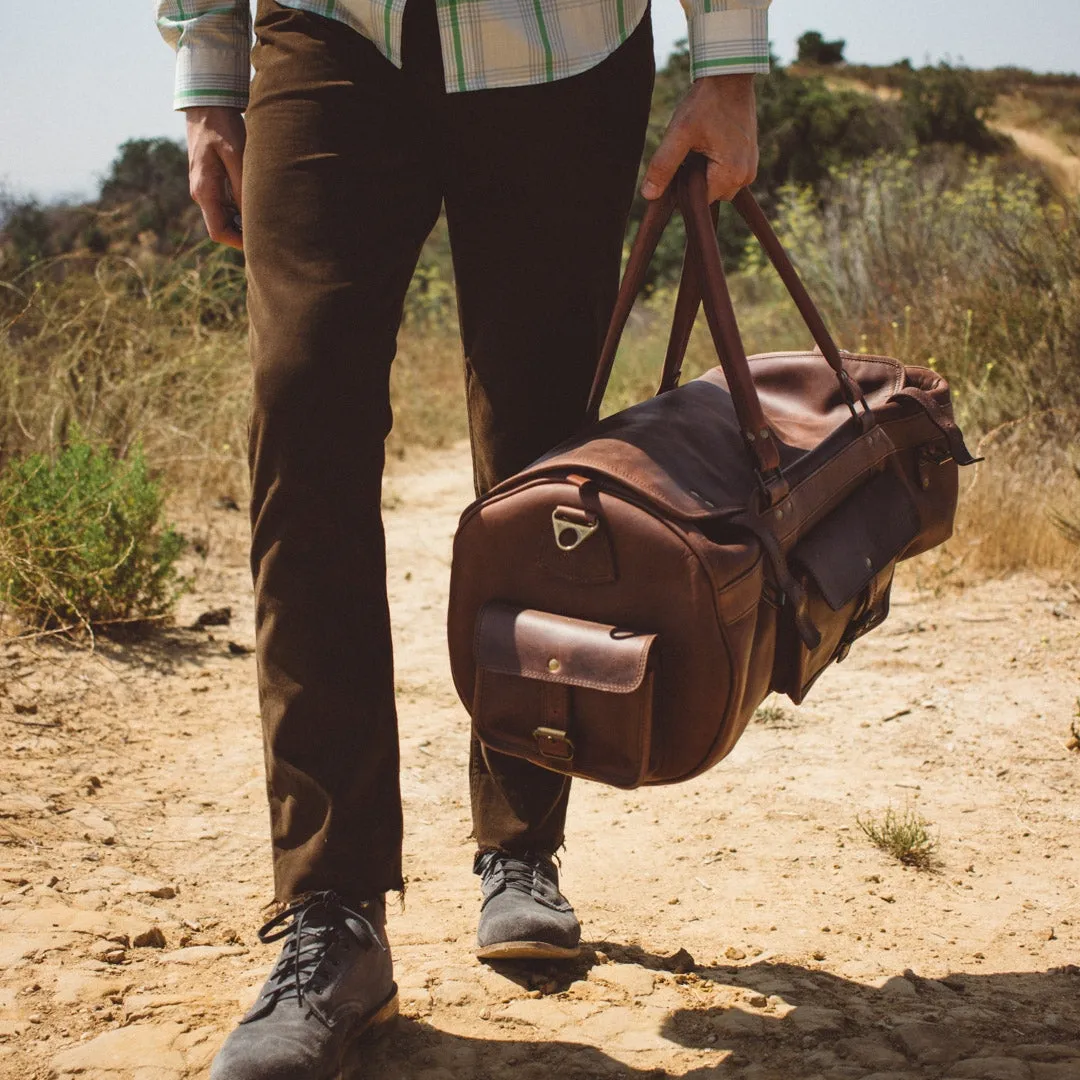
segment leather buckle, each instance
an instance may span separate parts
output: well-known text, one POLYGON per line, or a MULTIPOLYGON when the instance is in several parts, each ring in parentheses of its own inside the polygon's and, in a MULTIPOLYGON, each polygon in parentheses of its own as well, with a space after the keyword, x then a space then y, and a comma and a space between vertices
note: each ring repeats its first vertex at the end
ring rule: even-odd
POLYGON ((759 470, 755 473, 760 493, 763 497, 765 510, 771 509, 784 500, 790 493, 790 484, 779 467, 767 474, 762 474, 759 470))
POLYGON ((565 762, 573 759, 575 750, 574 745, 566 732, 547 727, 539 727, 534 730, 533 735, 537 743, 538 752, 544 757, 565 762))

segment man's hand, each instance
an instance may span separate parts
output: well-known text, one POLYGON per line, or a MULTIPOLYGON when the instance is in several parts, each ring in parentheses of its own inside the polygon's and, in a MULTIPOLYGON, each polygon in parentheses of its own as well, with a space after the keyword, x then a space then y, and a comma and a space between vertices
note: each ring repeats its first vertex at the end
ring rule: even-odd
POLYGON ((753 75, 716 75, 697 79, 674 113, 661 143, 648 166, 642 187, 643 197, 654 200, 662 195, 689 152, 698 151, 708 158, 707 177, 709 201, 728 200, 756 177, 758 163, 757 124, 753 75))
POLYGON ((186 109, 190 194, 201 208, 209 236, 215 241, 242 250, 243 244, 241 232, 234 219, 241 210, 242 170, 246 131, 241 110, 229 107, 205 106, 186 109))

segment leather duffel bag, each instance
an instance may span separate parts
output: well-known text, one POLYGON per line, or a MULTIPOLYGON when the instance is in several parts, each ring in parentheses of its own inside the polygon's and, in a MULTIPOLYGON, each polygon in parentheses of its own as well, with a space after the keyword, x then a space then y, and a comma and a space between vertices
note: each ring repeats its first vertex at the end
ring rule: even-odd
POLYGON ((774 690, 799 703, 820 673, 886 617, 895 564, 949 538, 957 500, 957 465, 973 461, 953 420, 947 383, 940 374, 886 357, 839 352, 765 217, 746 189, 733 200, 791 292, 818 347, 813 352, 745 356, 726 285, 706 192, 704 163, 688 161, 668 197, 650 205, 634 243, 599 364, 583 432, 487 493, 463 512, 454 545, 447 633, 454 681, 483 747, 560 772, 627 788, 686 780, 715 764, 732 749, 760 702, 774 690), (599 421, 599 411, 619 339, 657 241, 677 203, 687 226, 687 252, 660 389, 654 398, 599 421), (685 347, 701 301, 721 365, 678 387, 685 347))

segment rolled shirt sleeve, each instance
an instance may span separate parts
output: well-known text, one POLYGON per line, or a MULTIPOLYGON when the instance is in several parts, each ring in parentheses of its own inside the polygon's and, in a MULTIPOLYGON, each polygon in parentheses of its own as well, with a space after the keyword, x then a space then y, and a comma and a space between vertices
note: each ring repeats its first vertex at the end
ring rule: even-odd
POLYGON ((763 74, 769 72, 768 11, 771 0, 680 0, 687 14, 692 78, 725 74, 763 74))
POLYGON ((250 76, 251 17, 248 0, 157 0, 157 25, 163 37, 176 51, 176 69, 174 103, 176 109, 210 105, 245 108, 247 104, 250 76))

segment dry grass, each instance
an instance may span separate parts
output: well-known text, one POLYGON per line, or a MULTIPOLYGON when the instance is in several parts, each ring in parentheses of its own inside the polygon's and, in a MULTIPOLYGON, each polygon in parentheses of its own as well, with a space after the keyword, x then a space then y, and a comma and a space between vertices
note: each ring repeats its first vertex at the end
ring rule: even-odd
MULTIPOLYGON (((1054 519, 1080 526, 1080 480, 1074 470, 1080 415, 1080 226, 1075 212, 1046 203, 1025 181, 1001 181, 985 170, 962 176, 920 175, 912 163, 882 163, 840 175, 825 210, 794 192, 781 209, 783 234, 846 347, 888 352, 908 362, 935 365, 949 376, 964 429, 987 456, 987 463, 965 473, 955 539, 919 564, 938 580, 1024 568, 1077 572, 1080 549, 1054 519)), ((57 259, 0 286, 0 463, 33 452, 56 453, 74 427, 122 454, 140 440, 153 469, 189 503, 225 495, 244 502, 249 379, 241 271, 226 254, 205 249, 166 261, 147 252, 130 258, 57 259)), ((436 448, 466 437, 461 355, 454 321, 452 284, 429 269, 414 285, 391 379, 395 421, 388 450, 399 458, 411 447, 436 448)), ((659 376, 674 293, 661 289, 639 305, 628 328, 604 409, 613 412, 653 393, 659 376)), ((768 269, 754 265, 731 278, 732 292, 748 352, 808 346, 808 334, 768 269)), ((701 319, 688 349, 685 375, 689 378, 717 362, 701 319)))
POLYGON ((125 455, 140 440, 154 469, 164 474, 173 488, 236 490, 244 471, 248 382, 239 269, 216 253, 201 262, 106 257, 91 265, 76 259, 58 259, 4 286, 0 293, 0 449, 4 460, 34 452, 54 454, 75 427, 91 439, 125 455))
POLYGON ((856 817, 856 821, 862 831, 875 846, 895 858, 903 864, 920 869, 932 868, 938 840, 930 834, 930 823, 910 808, 900 813, 889 807, 879 819, 856 817))

